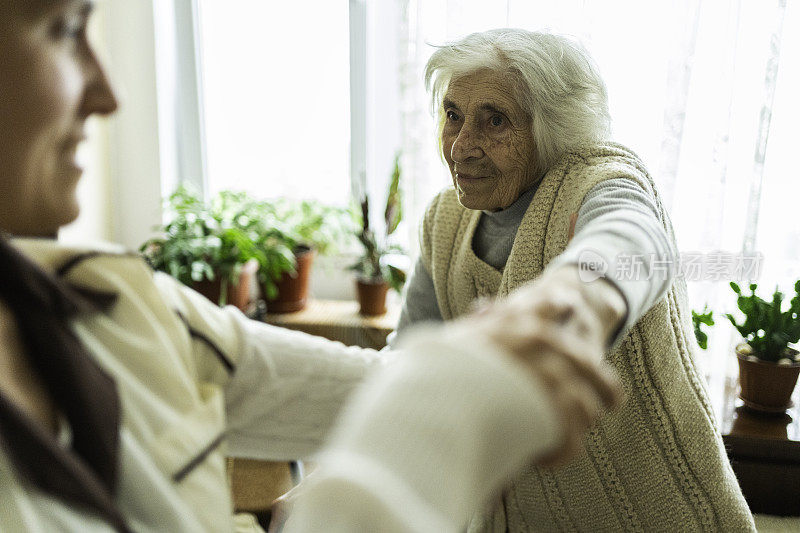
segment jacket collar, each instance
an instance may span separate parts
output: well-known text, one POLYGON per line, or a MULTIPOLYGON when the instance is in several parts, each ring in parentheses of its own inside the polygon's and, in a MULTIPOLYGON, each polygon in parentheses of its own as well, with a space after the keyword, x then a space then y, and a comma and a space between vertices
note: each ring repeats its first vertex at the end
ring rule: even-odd
POLYGON ((73 260, 77 252, 67 253, 54 242, 38 241, 26 248, 31 251, 39 250, 39 264, 0 236, 0 265, 6 277, 0 291, 0 298, 15 316, 27 360, 43 381, 54 403, 65 416, 72 430, 73 439, 69 448, 61 446, 53 437, 0 394, 0 443, 18 473, 39 489, 72 504, 93 510, 120 531, 128 531, 114 501, 117 483, 120 405, 114 381, 88 353, 72 330, 71 323, 82 316, 108 311, 113 306, 114 296, 69 284, 67 271, 61 278, 56 273, 61 265, 73 260))

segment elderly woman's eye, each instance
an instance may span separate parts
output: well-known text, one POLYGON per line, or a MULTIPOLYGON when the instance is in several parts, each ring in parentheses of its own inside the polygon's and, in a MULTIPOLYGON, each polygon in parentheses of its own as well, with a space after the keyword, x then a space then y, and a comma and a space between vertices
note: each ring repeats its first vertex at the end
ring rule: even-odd
POLYGON ((501 115, 493 115, 490 119, 490 123, 492 126, 497 127, 502 126, 505 122, 504 117, 501 115))

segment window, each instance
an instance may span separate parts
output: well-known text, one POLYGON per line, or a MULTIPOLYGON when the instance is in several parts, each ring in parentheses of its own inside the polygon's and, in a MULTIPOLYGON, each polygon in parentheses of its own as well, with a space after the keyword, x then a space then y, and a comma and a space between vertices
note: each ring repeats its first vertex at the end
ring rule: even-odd
POLYGON ((201 85, 207 183, 207 191, 212 194, 223 189, 245 190, 261 197, 285 196, 317 199, 341 205, 348 203, 350 192, 350 123, 348 2, 344 1, 319 0, 298 2, 265 2, 261 0, 200 0, 198 12, 198 63, 201 85))

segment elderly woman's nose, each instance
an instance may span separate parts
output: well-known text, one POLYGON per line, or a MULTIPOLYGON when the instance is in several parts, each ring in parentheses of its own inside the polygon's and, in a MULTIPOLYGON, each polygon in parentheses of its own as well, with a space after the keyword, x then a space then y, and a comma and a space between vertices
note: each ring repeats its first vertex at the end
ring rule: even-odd
POLYGON ((451 148, 451 158, 457 162, 463 162, 473 158, 479 158, 485 154, 480 146, 480 138, 476 131, 466 124, 461 129, 451 148))

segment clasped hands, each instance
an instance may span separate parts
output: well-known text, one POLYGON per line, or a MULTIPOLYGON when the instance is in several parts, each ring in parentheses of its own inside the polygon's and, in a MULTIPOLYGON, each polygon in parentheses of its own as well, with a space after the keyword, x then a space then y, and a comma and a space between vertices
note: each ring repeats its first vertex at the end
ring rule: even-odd
POLYGON ((525 365, 543 386, 553 405, 564 435, 563 444, 554 452, 535 461, 542 466, 556 466, 572 459, 580 452, 584 434, 606 410, 613 409, 621 400, 621 389, 616 378, 602 359, 611 338, 627 314, 627 305, 621 293, 608 281, 602 278, 587 283, 580 279, 577 265, 566 265, 544 273, 536 280, 514 291, 504 300, 480 306, 476 313, 460 320, 461 324, 470 335, 483 336, 525 365))
MULTIPOLYGON (((558 466, 577 456, 585 433, 605 411, 614 408, 622 399, 621 389, 615 376, 602 360, 610 339, 624 319, 627 311, 626 303, 620 292, 603 278, 586 283, 579 278, 577 265, 567 265, 544 273, 536 280, 516 290, 505 299, 488 304, 481 304, 475 313, 445 325, 460 334, 461 339, 487 340, 518 361, 532 374, 550 399, 563 435, 563 443, 553 452, 535 460, 541 466, 558 466)), ((270 533, 280 531, 298 494, 294 490, 274 502, 270 533)))

